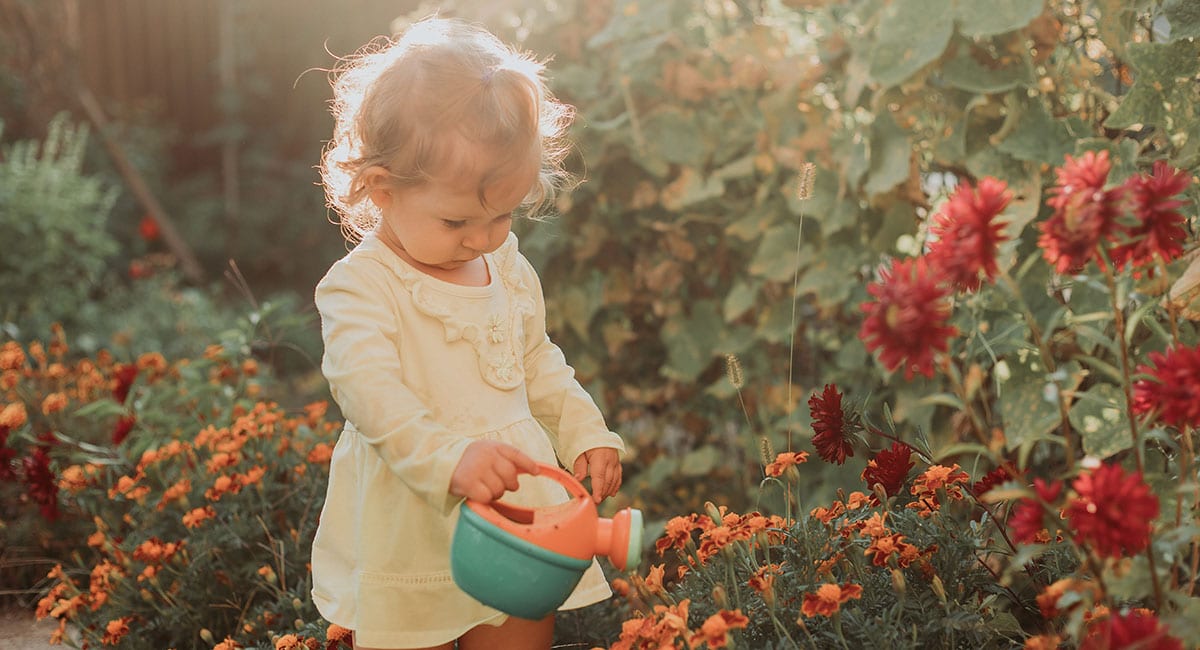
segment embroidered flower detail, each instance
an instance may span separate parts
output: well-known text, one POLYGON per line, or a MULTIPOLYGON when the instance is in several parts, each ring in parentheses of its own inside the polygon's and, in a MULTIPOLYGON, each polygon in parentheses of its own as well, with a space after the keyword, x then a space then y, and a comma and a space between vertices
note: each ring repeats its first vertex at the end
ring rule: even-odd
POLYGON ((506 337, 503 328, 503 319, 497 314, 491 314, 488 320, 488 338, 491 343, 496 344, 504 342, 506 337))

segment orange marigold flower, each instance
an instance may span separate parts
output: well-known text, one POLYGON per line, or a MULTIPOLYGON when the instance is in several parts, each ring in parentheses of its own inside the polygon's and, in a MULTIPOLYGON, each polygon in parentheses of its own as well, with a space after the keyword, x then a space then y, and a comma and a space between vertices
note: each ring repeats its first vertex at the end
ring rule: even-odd
POLYGON ((766 476, 779 477, 790 467, 806 462, 808 458, 808 452, 785 452, 779 453, 774 461, 765 467, 766 476))
POLYGON ((833 519, 845 513, 845 506, 841 501, 836 501, 832 503, 830 508, 818 507, 809 512, 811 516, 819 520, 826 525, 830 524, 833 519))
POLYGON ((1057 650, 1062 642, 1062 638, 1055 634, 1043 634, 1028 638, 1023 645, 1023 650, 1057 650))
POLYGON ((1099 597, 1099 592, 1095 584, 1089 581, 1072 578, 1064 578, 1053 583, 1044 589, 1042 593, 1037 596, 1036 601, 1043 616, 1047 619, 1052 619, 1073 609, 1081 601, 1075 601, 1062 610, 1058 609, 1058 604, 1061 598, 1069 592, 1078 594, 1086 592, 1090 593, 1093 601, 1099 597))
POLYGON ((872 497, 860 491, 853 491, 848 497, 846 501, 846 506, 847 510, 855 510, 872 505, 873 504, 872 497))
POLYGON ((309 452, 306 459, 309 463, 320 464, 328 464, 331 460, 333 449, 329 443, 321 442, 315 445, 309 452))
POLYGON ((650 568, 648 573, 644 580, 647 589, 653 594, 663 593, 663 580, 665 572, 665 568, 664 564, 658 564, 650 568))
POLYGON ((773 584, 776 576, 780 575, 782 571, 782 563, 771 563, 761 567, 752 575, 748 581, 748 586, 761 594, 764 594, 773 589, 773 584))
POLYGON ((66 468, 61 471, 58 484, 60 489, 73 493, 78 493, 87 487, 87 481, 82 467, 78 465, 73 465, 66 468))
POLYGON ((330 624, 326 632, 326 639, 334 646, 328 650, 333 650, 338 647, 336 644, 343 644, 348 648, 353 648, 353 631, 335 624, 330 624))
POLYGON ((213 650, 241 650, 243 647, 230 637, 226 637, 223 641, 217 644, 213 648, 213 650))
POLYGON ((611 587, 614 593, 623 598, 628 598, 631 592, 631 586, 627 580, 620 578, 616 578, 611 581, 611 587))
POLYGON ((840 610, 841 605, 852 599, 860 599, 862 592, 862 586, 855 584, 846 584, 840 585, 829 583, 819 586, 815 593, 808 593, 804 594, 801 612, 804 617, 811 617, 819 615, 829 617, 836 613, 840 610))
POLYGON ((103 645, 117 645, 129 632, 129 624, 133 619, 133 617, 122 617, 108 622, 105 627, 105 633, 102 639, 103 645))
POLYGON ((722 610, 706 619, 699 630, 688 640, 693 645, 703 642, 707 643, 709 648, 717 648, 726 647, 728 643, 728 634, 729 630, 744 628, 748 625, 749 619, 738 610, 722 610))
POLYGON ((242 487, 258 484, 265 475, 267 469, 263 466, 254 466, 244 473, 237 475, 237 481, 242 487))
POLYGON ((191 492, 192 484, 189 478, 183 478, 170 486, 165 490, 162 498, 156 508, 158 510, 164 509, 168 503, 185 498, 191 492))
POLYGON ((20 370, 24 369, 26 362, 26 356, 20 345, 15 341, 9 340, 0 349, 0 370, 20 370))
POLYGON ((192 529, 200 527, 206 521, 216 517, 216 513, 212 506, 204 506, 192 510, 182 516, 182 522, 187 528, 192 529))
POLYGON ((68 405, 68 399, 64 392, 56 392, 50 394, 45 397, 41 405, 41 411, 46 415, 61 411, 68 405))
POLYGON ((969 483, 969 476, 959 469, 959 465, 955 464, 951 468, 940 465, 933 465, 915 479, 910 491, 918 499, 907 506, 917 510, 921 516, 927 517, 940 507, 938 492, 943 491, 949 500, 961 500, 964 496, 961 486, 969 483))
POLYGON ((838 552, 837 554, 823 561, 819 562, 816 571, 816 575, 832 575, 832 570, 844 557, 842 553, 838 552))
POLYGON ((304 406, 305 413, 309 426, 313 426, 322 418, 326 416, 328 405, 328 401, 317 401, 304 406))
POLYGON ((875 512, 869 517, 861 523, 861 531, 862 535, 872 538, 877 538, 892 534, 885 524, 886 513, 875 512))
POLYGON ((872 563, 877 566, 886 566, 893 555, 897 556, 897 564, 901 567, 906 567, 919 556, 919 551, 915 546, 903 541, 905 537, 899 533, 875 538, 863 553, 872 559, 872 563))
POLYGON ((161 374, 168 368, 168 364, 165 358, 161 353, 155 352, 151 352, 140 355, 136 362, 136 366, 141 370, 149 370, 156 374, 161 374))
POLYGON ((212 501, 218 501, 227 493, 237 494, 241 489, 241 485, 235 478, 228 475, 222 475, 215 479, 212 487, 205 492, 205 497, 212 501))

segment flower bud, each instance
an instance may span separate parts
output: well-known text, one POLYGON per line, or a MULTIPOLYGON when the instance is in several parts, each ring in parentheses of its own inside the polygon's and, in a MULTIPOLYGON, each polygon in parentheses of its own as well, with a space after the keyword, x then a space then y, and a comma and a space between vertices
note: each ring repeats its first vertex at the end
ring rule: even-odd
POLYGON ((705 501, 705 511, 712 519, 717 526, 723 525, 723 517, 718 507, 714 505, 711 501, 705 501))
POLYGON ((210 630, 206 628, 202 628, 199 632, 200 638, 206 643, 211 645, 215 643, 214 638, 210 630))
POLYGON ((947 601, 946 595, 943 583, 939 576, 934 575, 931 581, 932 590, 943 605, 946 605, 947 601))
POLYGON ((293 598, 292 603, 293 608, 297 611, 301 611, 303 606, 303 602, 298 598, 293 598))
POLYGON ((721 609, 729 609, 729 603, 726 590, 723 585, 717 584, 712 591, 713 602, 721 609))
POLYGON ((891 574, 893 587, 897 594, 903 595, 906 590, 906 582, 902 571, 896 569, 892 569, 891 574))

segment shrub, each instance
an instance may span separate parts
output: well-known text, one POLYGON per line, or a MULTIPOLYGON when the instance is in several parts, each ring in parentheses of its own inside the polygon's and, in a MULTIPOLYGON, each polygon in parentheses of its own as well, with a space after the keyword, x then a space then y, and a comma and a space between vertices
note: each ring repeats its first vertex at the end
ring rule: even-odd
POLYGON ((109 258, 118 251, 116 242, 106 230, 106 221, 117 192, 81 170, 87 139, 87 128, 72 125, 65 113, 51 121, 45 142, 25 141, 13 143, 0 150, 0 241, 5 242, 6 252, 0 259, 0 293, 4 298, 0 320, 11 333, 19 326, 29 332, 44 331, 51 323, 66 320, 76 312, 96 288, 109 258))

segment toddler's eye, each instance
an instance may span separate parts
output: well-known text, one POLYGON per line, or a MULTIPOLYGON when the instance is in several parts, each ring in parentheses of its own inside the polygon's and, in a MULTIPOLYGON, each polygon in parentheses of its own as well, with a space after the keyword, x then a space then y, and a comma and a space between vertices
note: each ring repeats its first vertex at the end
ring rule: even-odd
POLYGON ((461 220, 441 219, 444 226, 450 229, 458 229, 463 227, 466 222, 461 220))

